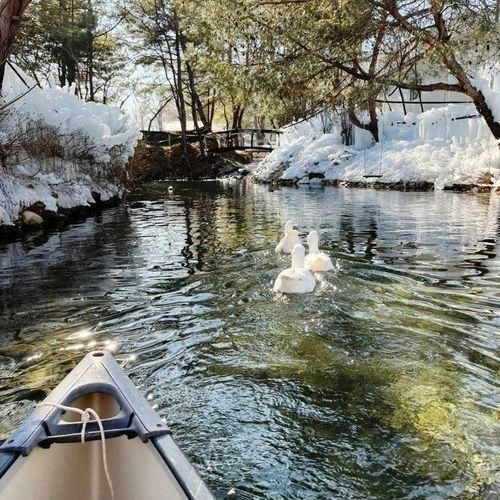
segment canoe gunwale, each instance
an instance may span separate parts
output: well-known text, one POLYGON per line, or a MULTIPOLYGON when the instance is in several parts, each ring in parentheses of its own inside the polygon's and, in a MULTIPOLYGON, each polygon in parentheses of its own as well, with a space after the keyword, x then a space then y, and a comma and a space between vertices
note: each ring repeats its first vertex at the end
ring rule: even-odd
MULTIPOLYGON (((0 480, 21 456, 27 457, 36 448, 50 448, 52 444, 63 444, 81 442, 82 422, 64 421, 64 411, 51 405, 71 406, 78 397, 85 396, 111 395, 117 404, 118 410, 111 417, 102 419, 105 439, 110 439, 122 436, 151 444, 175 478, 179 486, 190 500, 210 500, 215 499, 194 467, 177 445, 173 439, 169 427, 164 423, 109 353, 98 352, 87 354, 84 358, 62 382, 51 392, 42 405, 37 406, 34 411, 0 446, 0 480)), ((102 439, 97 421, 90 421, 86 426, 85 441, 96 441, 102 439)))
POLYGON ((2 478, 5 473, 6 473, 19 457, 20 455, 19 453, 15 452, 1 452, 0 455, 0 479, 2 478))
POLYGON ((197 471, 174 441, 171 435, 166 435, 151 439, 152 443, 171 471, 186 494, 189 500, 211 500, 215 498, 200 477, 197 471))

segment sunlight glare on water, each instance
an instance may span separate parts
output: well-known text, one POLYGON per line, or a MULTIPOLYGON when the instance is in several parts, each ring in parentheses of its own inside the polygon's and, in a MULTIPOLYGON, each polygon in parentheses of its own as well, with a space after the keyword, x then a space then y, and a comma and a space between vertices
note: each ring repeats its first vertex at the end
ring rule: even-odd
POLYGON ((0 309, 2 321, 0 343, 0 433, 4 438, 88 351, 103 347, 112 351, 142 392, 172 427, 175 438, 219 498, 233 490, 236 498, 360 498, 479 497, 495 493, 494 475, 498 465, 498 335, 500 323, 500 261, 498 255, 500 203, 497 195, 422 193, 344 189, 279 189, 227 181, 192 184, 178 183, 172 195, 162 183, 152 185, 144 195, 145 208, 117 207, 60 232, 33 234, 16 243, 0 246, 0 309), (319 230, 322 250, 330 253, 336 269, 321 276, 313 294, 298 296, 272 295, 272 284, 279 271, 289 265, 289 259, 273 253, 287 219, 298 223, 303 241, 311 229, 319 230))

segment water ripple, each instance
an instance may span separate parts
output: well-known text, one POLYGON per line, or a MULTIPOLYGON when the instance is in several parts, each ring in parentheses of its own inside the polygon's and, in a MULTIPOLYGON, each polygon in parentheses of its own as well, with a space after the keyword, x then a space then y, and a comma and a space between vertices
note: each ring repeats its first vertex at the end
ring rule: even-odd
POLYGON ((220 498, 233 491, 237 498, 352 498, 483 497, 494 492, 499 451, 497 434, 500 303, 500 261, 498 254, 500 203, 497 196, 444 193, 411 193, 338 189, 270 189, 257 185, 217 182, 196 185, 179 183, 171 195, 162 183, 153 184, 144 196, 145 208, 133 209, 123 205, 57 233, 39 234, 0 248, 0 308, 2 321, 0 341, 0 433, 4 437, 63 377, 85 352, 101 347, 111 350, 152 404, 170 422, 177 440, 220 498), (289 260, 272 252, 287 219, 298 222, 303 237, 313 228, 320 232, 323 248, 331 254, 336 269, 320 277, 315 293, 305 296, 272 296, 273 279, 289 260))

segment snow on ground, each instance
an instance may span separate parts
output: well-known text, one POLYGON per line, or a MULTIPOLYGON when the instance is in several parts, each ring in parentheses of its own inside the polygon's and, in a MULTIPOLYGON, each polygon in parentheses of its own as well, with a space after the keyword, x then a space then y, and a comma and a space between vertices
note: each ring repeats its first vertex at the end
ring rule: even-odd
POLYGON ((354 146, 342 145, 340 132, 335 127, 328 133, 322 132, 318 118, 290 128, 282 138, 282 145, 255 166, 253 174, 258 181, 265 182, 273 180, 292 181, 300 184, 323 183, 320 179, 371 183, 375 180, 382 183, 411 182, 430 182, 439 190, 455 184, 475 185, 485 183, 491 177, 494 185, 500 186, 500 149, 483 119, 476 117, 476 111, 473 105, 449 105, 439 108, 434 108, 418 115, 410 114, 405 116, 395 112, 384 112, 379 119, 381 141, 371 146, 371 133, 356 128, 354 146), (365 178, 367 174, 382 174, 380 178, 365 178))
POLYGON ((4 154, 4 161, 0 167, 0 224, 11 225, 18 220, 23 209, 37 202, 42 202, 48 210, 86 206, 95 203, 92 192, 98 193, 103 201, 120 194, 122 189, 115 177, 115 170, 123 167, 132 155, 139 136, 139 129, 133 117, 124 114, 116 107, 83 101, 76 96, 73 88, 60 88, 56 86, 42 89, 34 87, 35 82, 18 68, 7 68, 0 107, 15 100, 0 117, 0 146, 4 154))

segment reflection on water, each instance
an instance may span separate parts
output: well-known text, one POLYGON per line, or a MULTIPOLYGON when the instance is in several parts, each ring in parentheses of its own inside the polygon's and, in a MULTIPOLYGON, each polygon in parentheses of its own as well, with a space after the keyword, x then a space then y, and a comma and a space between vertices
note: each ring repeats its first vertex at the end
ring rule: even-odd
POLYGON ((176 185, 175 194, 168 195, 165 184, 154 184, 145 196, 146 208, 114 208, 60 233, 40 234, 0 248, 0 380, 0 432, 4 437, 88 350, 104 347, 112 350, 135 382, 175 430, 175 437, 220 498, 234 487, 238 498, 369 498, 475 496, 493 494, 498 445, 496 369, 500 319, 499 200, 497 196, 444 193, 413 193, 336 189, 284 189, 272 191, 262 185, 214 183, 176 185), (272 281, 288 261, 272 252, 287 219, 298 222, 303 236, 314 227, 321 233, 322 247, 331 254, 337 269, 323 276, 313 295, 282 297, 272 296, 272 281))

